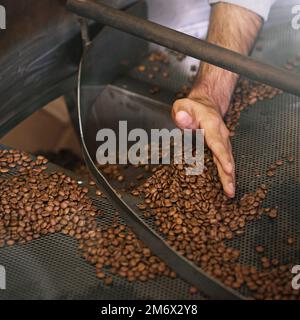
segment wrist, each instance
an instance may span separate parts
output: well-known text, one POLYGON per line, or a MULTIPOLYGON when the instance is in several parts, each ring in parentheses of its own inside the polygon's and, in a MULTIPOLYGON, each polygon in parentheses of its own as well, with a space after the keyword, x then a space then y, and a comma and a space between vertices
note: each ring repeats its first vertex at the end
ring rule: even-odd
POLYGON ((202 85, 198 85, 193 88, 189 94, 188 98, 189 98, 217 111, 222 117, 224 117, 228 109, 230 98, 229 98, 227 103, 227 99, 223 100, 219 98, 219 96, 215 94, 212 90, 208 90, 207 86, 202 85))

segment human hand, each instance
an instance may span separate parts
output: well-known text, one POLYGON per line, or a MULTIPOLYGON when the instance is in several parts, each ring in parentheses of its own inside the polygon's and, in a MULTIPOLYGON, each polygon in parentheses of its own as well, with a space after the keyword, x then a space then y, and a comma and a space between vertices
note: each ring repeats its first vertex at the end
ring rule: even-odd
POLYGON ((182 129, 204 129, 205 140, 207 145, 213 153, 213 159, 217 167, 219 175, 225 194, 229 197, 234 197, 235 193, 235 171, 234 162, 230 140, 229 132, 223 120, 222 114, 210 99, 204 97, 196 98, 187 98, 176 100, 173 106, 172 114, 175 124, 182 129))

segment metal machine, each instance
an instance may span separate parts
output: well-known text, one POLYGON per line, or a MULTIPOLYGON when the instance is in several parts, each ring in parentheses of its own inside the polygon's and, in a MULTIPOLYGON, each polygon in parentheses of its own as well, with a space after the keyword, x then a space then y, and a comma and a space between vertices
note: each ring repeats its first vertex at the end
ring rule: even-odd
MULTIPOLYGON (((130 128, 142 127, 147 130, 153 128, 174 127, 169 114, 175 92, 188 81, 190 67, 200 58, 204 60, 280 88, 295 95, 286 93, 271 100, 260 102, 242 114, 238 131, 232 142, 236 160, 239 185, 237 197, 256 188, 265 178, 253 179, 253 168, 263 171, 270 163, 283 155, 295 153, 299 145, 299 127, 300 89, 298 75, 279 69, 291 58, 300 52, 299 43, 299 33, 290 27, 289 8, 274 10, 263 31, 264 51, 254 51, 250 60, 178 33, 173 33, 178 42, 169 40, 174 31, 167 30, 157 39, 158 29, 140 20, 130 20, 127 16, 105 7, 95 5, 87 1, 72 1, 68 4, 72 10, 85 17, 96 19, 125 31, 120 31, 105 26, 84 53, 79 74, 79 115, 85 158, 96 180, 110 195, 110 201, 93 199, 96 205, 107 213, 103 219, 109 222, 117 208, 124 220, 150 248, 179 274, 180 278, 173 280, 163 277, 143 283, 130 283, 116 276, 114 287, 106 288, 98 282, 92 268, 75 255, 75 242, 60 235, 52 235, 21 247, 5 248, 0 250, 0 258, 12 271, 11 285, 14 289, 0 294, 4 298, 18 297, 39 298, 92 298, 111 299, 116 298, 159 299, 168 298, 199 299, 205 294, 213 298, 243 298, 247 291, 235 292, 207 275, 170 248, 151 222, 142 218, 135 201, 130 195, 123 193, 122 201, 116 193, 122 193, 122 186, 104 177, 95 165, 96 133, 99 128, 117 128, 118 120, 127 120, 130 128), (146 64, 146 54, 156 49, 163 50, 170 58, 169 79, 158 77, 151 79, 136 71, 137 65, 146 64), (173 53, 159 45, 164 45, 190 55, 180 62, 173 53), (188 282, 200 288, 202 293, 192 296, 188 295, 188 282), (159 94, 153 95, 148 90, 157 85, 161 88, 159 94), (23 292, 19 286, 27 287, 30 282, 30 289, 23 292), (24 261, 21 266, 18 262, 21 256, 24 261), (140 39, 126 32, 145 38, 140 39), (159 44, 151 44, 149 40, 159 44)), ((276 256, 281 262, 298 264, 300 242, 291 248, 282 239, 285 234, 300 231, 300 221, 297 209, 299 202, 299 158, 292 167, 272 178, 270 195, 266 201, 268 206, 278 206, 281 218, 274 222, 264 218, 248 225, 244 236, 231 241, 230 245, 241 250, 240 262, 259 264, 251 248, 258 242, 269 248, 268 257, 276 256)), ((152 0, 131 5, 126 11, 130 14, 142 18, 148 18, 162 24, 168 24, 167 15, 158 10, 159 0, 152 0)), ((186 8, 185 18, 179 19, 170 27, 195 36, 197 21, 194 13, 186 8)), ((183 10, 177 2, 171 15, 178 15, 183 10)), ((188 7, 192 7, 195 1, 191 0, 188 7)), ((127 178, 134 176, 130 171, 127 178)))

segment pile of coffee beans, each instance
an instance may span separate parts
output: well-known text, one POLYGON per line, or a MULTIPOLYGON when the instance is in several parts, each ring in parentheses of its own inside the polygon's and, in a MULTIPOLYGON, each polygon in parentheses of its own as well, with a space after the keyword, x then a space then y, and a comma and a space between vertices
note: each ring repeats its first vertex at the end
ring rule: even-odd
POLYGON ((11 172, 15 172, 16 170, 21 174, 25 174, 31 170, 38 173, 43 171, 47 169, 45 165, 49 162, 45 157, 39 156, 34 159, 31 158, 29 154, 20 152, 16 150, 0 150, 0 173, 5 174, 11 172))
POLYGON ((60 172, 47 173, 47 161, 44 157, 38 156, 35 160, 27 153, 16 150, 0 150, 0 162, 6 173, 14 173, 11 177, 0 178, 0 237, 2 246, 6 243, 11 246, 16 242, 21 243, 25 243, 33 239, 37 239, 42 235, 59 232, 73 236, 80 239, 82 231, 93 226, 92 217, 95 217, 97 213, 86 195, 88 191, 87 187, 81 188, 75 180, 60 172), (10 168, 8 159, 15 159, 16 167, 10 168))
POLYGON ((246 79, 242 79, 236 89, 234 93, 231 105, 227 114, 226 119, 227 126, 231 133, 231 137, 235 135, 235 131, 242 111, 248 107, 254 104, 258 101, 260 101, 273 98, 277 95, 282 93, 282 90, 277 89, 263 84, 257 83, 253 83, 246 79))
MULTIPOLYGON (((61 172, 47 172, 46 159, 39 155, 35 160, 27 153, 16 150, 0 150, 0 164, 1 172, 7 174, 11 173, 15 175, 0 177, 0 247, 24 244, 49 234, 60 233, 75 238, 78 242, 84 258, 96 267, 97 275, 106 285, 112 284, 112 275, 116 274, 122 277, 126 277, 129 281, 143 281, 164 275, 175 278, 176 274, 169 269, 166 265, 151 253, 135 235, 130 229, 120 223, 117 214, 112 225, 100 223, 103 213, 94 207, 88 195, 89 188, 80 186, 77 181, 61 172)), ((90 181, 90 189, 95 187, 95 183, 90 181)), ((96 189, 96 195, 103 195, 100 191, 96 189)))
POLYGON ((127 279, 129 281, 146 281, 163 275, 175 278, 176 274, 169 269, 164 262, 160 261, 157 257, 153 256, 151 252, 130 230, 120 223, 116 217, 115 221, 109 226, 103 226, 93 232, 89 231, 80 241, 79 247, 83 252, 83 257, 89 262, 95 265, 98 278, 103 279, 105 284, 111 284, 111 275, 117 275, 127 279))
MULTIPOLYGON (((251 296, 261 299, 274 299, 281 298, 292 299, 300 296, 291 289, 291 274, 288 265, 280 266, 277 258, 270 261, 266 256, 262 260, 262 270, 252 266, 241 265, 238 261, 240 254, 238 249, 228 246, 226 240, 231 240, 236 236, 242 236, 246 225, 249 221, 258 219, 264 214, 273 219, 277 218, 277 209, 263 208, 262 203, 267 195, 267 186, 263 185, 254 192, 245 194, 239 201, 231 200, 224 195, 217 173, 216 169, 209 151, 207 151, 205 161, 205 171, 199 176, 186 176, 183 165, 160 166, 149 179, 132 193, 136 196, 140 196, 144 199, 139 207, 145 210, 145 218, 152 218, 159 231, 164 234, 167 241, 175 250, 193 262, 211 275, 219 279, 226 285, 236 289, 240 289, 246 286, 251 292, 251 296)), ((261 253, 265 250, 261 247, 256 247, 256 251, 261 253)))

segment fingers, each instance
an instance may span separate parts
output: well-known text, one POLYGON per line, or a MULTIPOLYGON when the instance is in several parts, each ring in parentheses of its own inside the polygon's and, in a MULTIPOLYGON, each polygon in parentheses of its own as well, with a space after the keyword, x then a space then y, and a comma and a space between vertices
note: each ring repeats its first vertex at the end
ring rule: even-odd
POLYGON ((214 130, 214 133, 209 132, 205 132, 207 143, 213 154, 223 188, 227 196, 231 197, 235 197, 235 172, 234 161, 232 153, 232 148, 230 142, 229 137, 225 136, 219 132, 223 130, 214 130))
POLYGON ((193 102, 189 99, 180 99, 175 102, 173 106, 172 113, 173 119, 177 127, 181 128, 182 129, 195 129, 199 128, 199 124, 196 117, 193 108, 194 110, 194 102, 193 102))
POLYGON ((219 176, 225 193, 228 197, 233 198, 235 195, 235 183, 231 174, 226 173, 223 168, 219 161, 216 157, 214 157, 214 161, 217 167, 219 176))
POLYGON ((199 120, 200 127, 205 129, 205 139, 208 146, 211 150, 216 161, 221 182, 222 182, 223 188, 228 197, 235 197, 235 170, 234 159, 232 153, 232 149, 230 141, 229 132, 222 119, 220 115, 212 113, 209 113, 208 117, 202 117, 203 120, 199 120))
POLYGON ((214 160, 217 166, 220 178, 224 191, 228 197, 234 197, 235 193, 235 171, 234 162, 231 145, 230 143, 229 132, 223 121, 222 117, 216 109, 193 100, 186 98, 188 99, 181 99, 176 101, 173 106, 172 113, 173 118, 177 126, 182 129, 195 129, 200 128, 204 129, 205 139, 208 146, 212 151, 214 160))
POLYGON ((205 129, 205 133, 206 141, 209 148, 210 148, 214 155, 218 160, 224 171, 228 174, 232 174, 234 170, 233 158, 232 156, 231 147, 229 139, 229 137, 223 136, 220 132, 219 128, 214 128, 214 130, 205 129))

